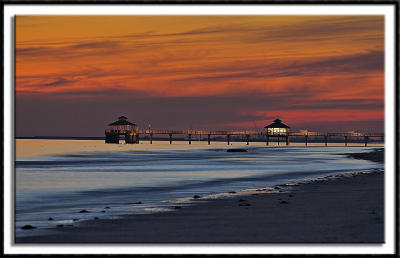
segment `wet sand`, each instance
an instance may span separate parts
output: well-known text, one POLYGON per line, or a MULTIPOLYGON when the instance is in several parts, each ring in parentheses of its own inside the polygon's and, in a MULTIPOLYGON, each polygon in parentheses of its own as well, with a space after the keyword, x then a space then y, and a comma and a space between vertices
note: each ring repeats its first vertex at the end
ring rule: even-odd
MULTIPOLYGON (((96 220, 84 222, 78 227, 68 227, 53 229, 54 234, 17 238, 15 243, 384 243, 384 172, 376 169, 373 173, 334 178, 307 183, 292 187, 292 193, 265 193, 261 191, 256 195, 241 196, 236 198, 210 200, 206 202, 200 198, 196 200, 197 204, 189 207, 183 207, 172 212, 148 214, 129 215, 122 219, 110 220, 96 220)), ((383 157, 383 152, 367 155, 369 160, 379 155, 383 157)))

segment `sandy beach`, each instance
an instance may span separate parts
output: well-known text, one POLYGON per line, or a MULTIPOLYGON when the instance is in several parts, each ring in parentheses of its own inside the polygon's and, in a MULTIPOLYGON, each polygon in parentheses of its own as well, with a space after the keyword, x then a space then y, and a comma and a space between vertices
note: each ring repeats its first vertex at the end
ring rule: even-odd
MULTIPOLYGON (((121 219, 96 220, 84 222, 78 227, 66 227, 53 229, 51 234, 39 236, 20 237, 16 239, 16 243, 384 243, 384 170, 376 170, 371 173, 360 173, 347 176, 325 178, 291 187, 291 192, 267 193, 261 190, 257 194, 221 199, 205 200, 200 198, 195 201, 195 205, 187 207, 180 207, 173 211, 161 213, 128 215, 121 219)), ((383 162, 383 151, 378 150, 367 155, 356 155, 355 158, 367 159, 379 162, 383 162)), ((281 186, 279 190, 285 190, 281 186)))

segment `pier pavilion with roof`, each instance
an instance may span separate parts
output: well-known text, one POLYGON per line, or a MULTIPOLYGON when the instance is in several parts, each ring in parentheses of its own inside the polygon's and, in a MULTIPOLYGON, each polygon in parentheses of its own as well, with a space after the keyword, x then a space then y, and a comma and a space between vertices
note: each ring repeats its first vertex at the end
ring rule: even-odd
POLYGON ((284 137, 286 140, 286 145, 289 145, 289 134, 290 126, 287 125, 283 123, 282 122, 279 118, 277 118, 270 124, 264 127, 265 129, 266 127, 266 131, 265 133, 267 145, 269 144, 269 138, 272 137, 277 137, 278 143, 279 146, 279 141, 280 137, 284 137))
POLYGON ((132 144, 138 144, 139 142, 139 129, 137 125, 133 123, 129 122, 125 116, 120 116, 117 121, 116 121, 112 123, 108 124, 109 128, 105 130, 105 142, 108 143, 113 143, 118 144, 120 139, 120 136, 123 136, 125 140, 125 143, 132 144))

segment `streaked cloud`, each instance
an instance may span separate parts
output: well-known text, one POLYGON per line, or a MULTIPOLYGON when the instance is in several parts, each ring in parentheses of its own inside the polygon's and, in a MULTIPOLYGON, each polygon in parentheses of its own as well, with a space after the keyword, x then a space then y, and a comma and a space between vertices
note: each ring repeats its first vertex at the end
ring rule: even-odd
MULTIPOLYGON (((320 122, 347 122, 350 127, 364 126, 369 117, 372 127, 381 128, 376 121, 383 121, 384 86, 384 19, 380 16, 126 16, 95 17, 85 16, 22 16, 16 18, 16 82, 17 104, 23 112, 17 114, 21 125, 27 116, 36 117, 31 106, 46 107, 47 112, 52 112, 52 106, 57 106, 58 113, 75 114, 78 120, 86 119, 76 109, 85 103, 90 110, 101 112, 110 112, 110 106, 118 106, 113 112, 127 114, 121 103, 125 103, 126 110, 144 110, 143 118, 137 117, 132 119, 169 127, 207 126, 212 127, 247 127, 255 123, 263 124, 277 115, 288 120, 299 127, 305 120, 314 125, 320 122), (65 105, 65 111, 59 105, 73 100, 74 105, 65 105), (105 103, 103 107, 92 103, 105 103), (170 117, 186 117, 181 119, 170 117)), ((132 116, 138 116, 137 112, 132 111, 132 116)))

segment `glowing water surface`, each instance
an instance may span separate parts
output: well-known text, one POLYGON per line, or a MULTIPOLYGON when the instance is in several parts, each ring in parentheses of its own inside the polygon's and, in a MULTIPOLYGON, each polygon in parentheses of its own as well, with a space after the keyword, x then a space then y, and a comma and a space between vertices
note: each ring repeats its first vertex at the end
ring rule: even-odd
POLYGON ((205 142, 175 142, 171 145, 167 142, 142 142, 138 145, 114 144, 104 144, 103 140, 27 140, 16 140, 16 236, 41 233, 46 228, 51 228, 61 224, 65 226, 75 224, 82 220, 98 218, 103 219, 130 213, 142 213, 169 210, 177 204, 168 201, 198 195, 202 196, 287 183, 307 177, 313 177, 382 168, 382 164, 348 158, 343 153, 371 151, 375 147, 350 147, 336 146, 326 147, 322 144, 306 147, 302 144, 292 144, 288 146, 272 146, 266 147, 264 143, 251 143, 248 147, 242 142, 227 146, 225 142, 213 142, 210 146, 205 142), (245 148, 249 152, 225 152, 229 148, 245 148), (38 228, 34 230, 21 230, 20 227, 27 224, 33 225, 38 228), (89 213, 80 213, 84 208, 89 213))

